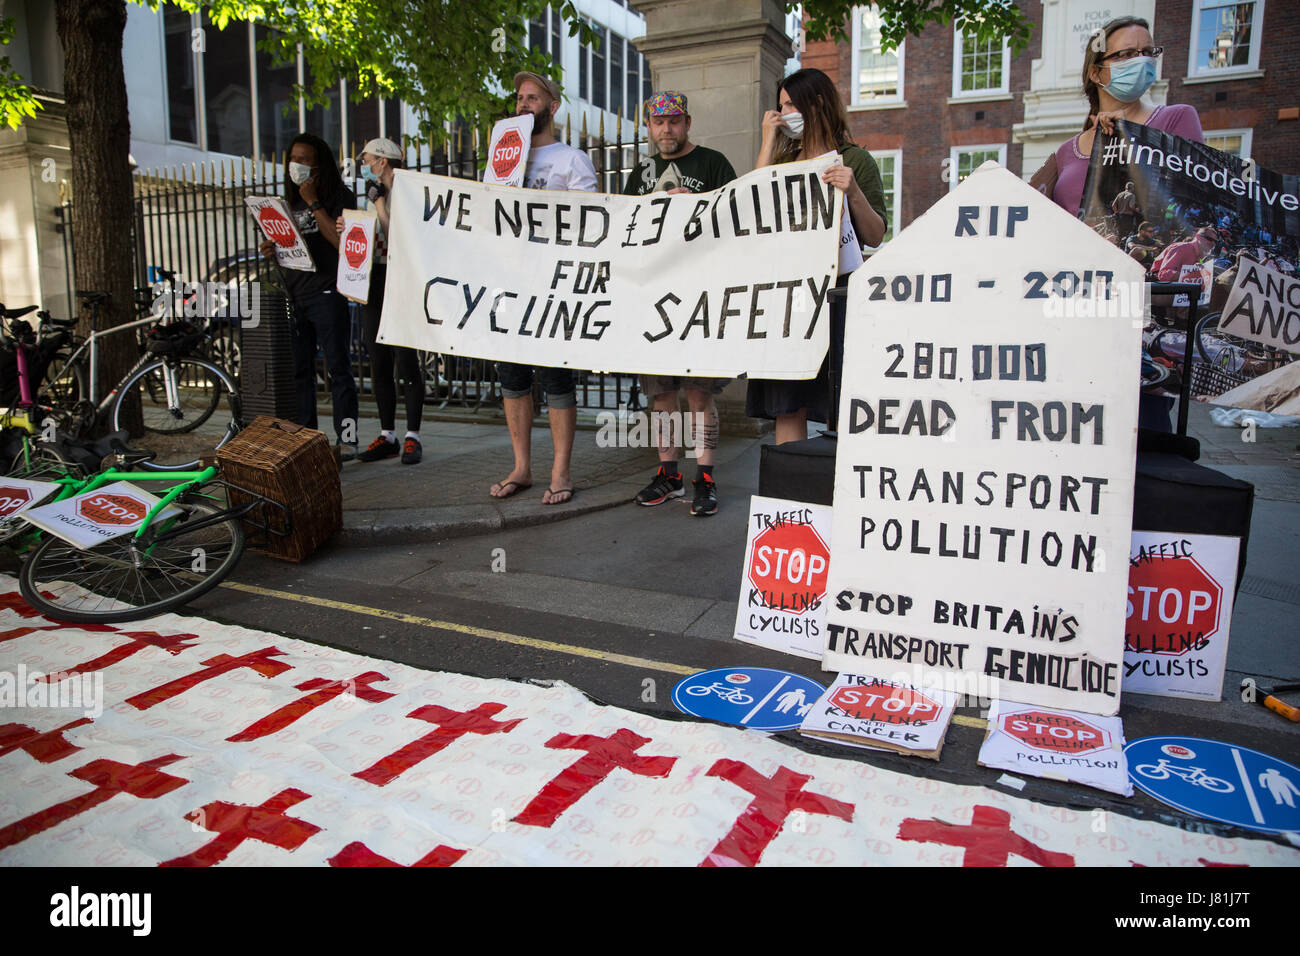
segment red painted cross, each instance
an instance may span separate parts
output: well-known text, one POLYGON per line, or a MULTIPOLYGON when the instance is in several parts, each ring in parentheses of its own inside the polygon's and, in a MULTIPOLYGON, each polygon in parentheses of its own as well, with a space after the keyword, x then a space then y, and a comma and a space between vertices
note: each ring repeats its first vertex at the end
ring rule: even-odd
POLYGON ((338 681, 327 681, 322 678, 314 678, 296 685, 295 689, 312 692, 255 721, 242 731, 225 739, 234 742, 251 741, 277 732, 288 726, 312 710, 346 692, 369 702, 381 702, 396 695, 368 686, 375 681, 387 681, 387 676, 375 671, 364 673, 353 679, 338 681))
POLYGON ((558 734, 546 742, 547 748, 586 750, 585 754, 546 784, 538 794, 512 821, 524 825, 549 827, 571 806, 584 796, 616 769, 624 769, 641 776, 664 777, 670 772, 677 758, 661 756, 640 756, 634 752, 652 741, 626 729, 620 729, 608 736, 558 734))
POLYGON ((95 789, 86 794, 56 804, 0 829, 0 850, 9 847, 109 800, 120 793, 127 793, 141 799, 156 799, 186 784, 188 780, 161 772, 158 768, 182 759, 181 755, 169 754, 135 765, 128 765, 105 759, 95 760, 68 774, 94 785, 95 789))
POLYGON ((117 647, 98 657, 58 673, 43 675, 39 680, 46 682, 56 682, 65 678, 86 672, 99 670, 117 663, 150 646, 161 648, 174 656, 187 649, 196 645, 189 641, 198 641, 198 635, 190 633, 163 635, 150 631, 134 631, 132 632, 121 632, 123 636, 131 639, 129 643, 117 647))
POLYGON ((126 699, 126 703, 140 710, 147 709, 184 692, 202 682, 239 668, 250 668, 265 677, 272 677, 293 668, 289 664, 270 659, 285 654, 274 646, 252 652, 239 657, 222 654, 201 662, 206 668, 126 699))
POLYGON ((90 718, 81 718, 47 732, 40 732, 30 727, 16 723, 0 725, 0 757, 16 749, 22 749, 39 762, 48 763, 56 761, 83 749, 66 741, 62 736, 63 732, 92 722, 90 718))
POLYGON ((483 734, 508 733, 522 722, 522 718, 500 722, 491 718, 504 710, 506 705, 488 701, 466 712, 459 712, 436 705, 424 705, 411 712, 406 716, 439 725, 438 729, 422 736, 384 757, 371 766, 352 775, 377 786, 384 786, 411 767, 440 751, 467 733, 483 734))
POLYGON ((292 851, 322 829, 303 820, 285 815, 285 810, 309 798, 310 794, 291 788, 281 791, 258 806, 236 805, 221 801, 210 803, 185 815, 186 819, 218 834, 215 838, 192 853, 160 863, 161 867, 212 866, 222 861, 245 840, 252 839, 292 851))
POLYGON ((1044 850, 1011 830, 1009 812, 994 807, 975 805, 970 826, 960 826, 936 820, 905 819, 900 826, 897 837, 903 840, 934 843, 965 848, 962 867, 1006 866, 1009 854, 1013 853, 1041 866, 1074 867, 1074 858, 1068 854, 1044 850))
POLYGON ((699 866, 755 866, 766 848, 781 830, 789 814, 796 810, 833 816, 846 821, 852 821, 854 805, 831 798, 803 791, 803 787, 813 777, 796 773, 781 765, 769 779, 742 762, 729 759, 718 759, 706 774, 724 779, 751 793, 755 796, 727 833, 699 866))
MULTIPOLYGON (((358 841, 349 844, 327 862, 332 867, 400 867, 405 866, 372 851, 363 843, 358 841)), ((440 844, 409 867, 450 867, 469 851, 451 848, 440 844)))
MULTIPOLYGON (((98 624, 75 624, 52 622, 44 626, 7 630, 0 633, 0 641, 12 639, 37 630, 55 630, 65 628, 73 628, 84 631, 101 632, 110 632, 118 629, 110 625, 98 624)), ((0 593, 0 612, 7 610, 14 611, 20 618, 40 618, 39 613, 28 605, 18 592, 0 593)))

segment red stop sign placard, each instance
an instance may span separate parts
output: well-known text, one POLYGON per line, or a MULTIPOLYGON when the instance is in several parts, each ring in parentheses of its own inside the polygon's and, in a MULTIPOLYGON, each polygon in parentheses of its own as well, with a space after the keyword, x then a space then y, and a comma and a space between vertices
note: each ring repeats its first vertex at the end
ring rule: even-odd
POLYGON ((353 268, 359 268, 365 259, 367 248, 367 242, 364 229, 359 225, 354 225, 346 234, 343 243, 343 251, 347 262, 353 268))
POLYGON ((1130 569, 1127 609, 1126 646, 1127 650, 1181 657, 1192 650, 1203 649, 1206 641, 1217 632, 1223 593, 1222 587, 1192 556, 1144 560, 1130 569))
POLYGON ((0 517, 8 516, 31 501, 32 497, 31 492, 26 488, 0 485, 0 517))
POLYGON ((500 179, 508 179, 514 171, 522 156, 523 150, 522 140, 517 130, 509 129, 504 132, 493 151, 491 161, 494 174, 500 179))
POLYGON ((793 524, 763 529, 755 538, 747 573, 749 582, 762 593, 764 606, 800 615, 807 610, 818 605, 825 595, 829 560, 829 549, 815 529, 808 524, 793 524))
POLYGON ((929 723, 940 715, 940 705, 916 689, 887 683, 871 685, 841 687, 831 695, 829 702, 852 717, 894 724, 904 723, 914 725, 929 723))
POLYGON ((96 493, 79 500, 77 506, 78 514, 90 521, 102 525, 126 525, 135 523, 143 519, 148 512, 149 505, 127 494, 119 493, 96 493))
POLYGON ((265 206, 258 213, 258 219, 266 235, 278 245, 284 247, 290 247, 294 245, 293 234, 293 227, 287 218, 272 206, 265 206))
POLYGON ((1073 716, 1032 711, 1005 715, 1000 722, 1000 729, 1012 737, 1033 748, 1050 752, 1077 754, 1108 747, 1107 736, 1103 730, 1073 716))

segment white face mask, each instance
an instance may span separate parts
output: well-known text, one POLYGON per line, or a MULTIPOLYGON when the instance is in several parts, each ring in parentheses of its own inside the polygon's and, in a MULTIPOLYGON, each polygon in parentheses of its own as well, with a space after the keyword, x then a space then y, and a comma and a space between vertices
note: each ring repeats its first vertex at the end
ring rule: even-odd
POLYGON ((804 119, 801 113, 793 111, 782 115, 782 119, 791 137, 795 139, 800 139, 804 130, 804 119))
POLYGON ((300 163, 292 162, 289 165, 289 176, 292 182, 297 185, 301 185, 311 177, 311 167, 300 163))

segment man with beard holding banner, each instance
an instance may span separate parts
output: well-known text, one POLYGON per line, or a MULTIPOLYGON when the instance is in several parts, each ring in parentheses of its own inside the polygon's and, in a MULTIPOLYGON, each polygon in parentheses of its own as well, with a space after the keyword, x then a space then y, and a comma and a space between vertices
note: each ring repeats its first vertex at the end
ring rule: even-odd
MULTIPOLYGON (((525 188, 597 191, 595 169, 585 152, 555 140, 553 120, 561 95, 557 83, 532 71, 515 74, 516 114, 532 113, 534 122, 525 177, 525 188)), ((503 393, 507 424, 514 455, 514 468, 508 477, 491 486, 491 497, 506 499, 531 486, 531 431, 534 408, 532 398, 534 367, 499 361, 496 366, 503 393)), ((542 500, 544 504, 560 504, 573 499, 570 463, 577 418, 575 382, 571 369, 538 367, 535 373, 547 395, 548 415, 554 449, 551 482, 542 500)))
MULTIPOLYGON (((641 389, 652 401, 656 418, 660 465, 651 483, 634 497, 638 504, 650 507, 684 495, 683 481, 674 452, 679 436, 667 434, 662 423, 679 410, 679 390, 685 389, 691 413, 692 430, 698 457, 691 516, 707 516, 717 512, 717 490, 712 476, 714 453, 718 443, 719 419, 715 398, 730 380, 725 378, 693 378, 663 375, 641 375, 641 389)), ((657 155, 644 157, 628 177, 623 193, 638 196, 661 190, 670 193, 697 193, 715 190, 737 178, 733 167, 722 153, 689 141, 691 121, 685 94, 669 91, 654 94, 645 104, 645 120, 650 137, 659 150, 657 155)))

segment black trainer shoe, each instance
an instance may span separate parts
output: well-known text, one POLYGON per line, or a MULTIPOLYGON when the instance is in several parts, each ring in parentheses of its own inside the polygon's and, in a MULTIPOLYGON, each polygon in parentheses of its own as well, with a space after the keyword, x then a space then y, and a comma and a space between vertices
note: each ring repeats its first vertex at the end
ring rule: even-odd
POLYGON ((408 437, 404 439, 401 457, 401 463, 406 464, 415 464, 420 462, 422 458, 422 445, 418 439, 408 437))
POLYGON ((690 513, 694 516, 705 516, 714 514, 718 509, 718 502, 716 485, 707 475, 697 479, 693 482, 694 490, 694 497, 690 513))
POLYGON ((685 493, 681 474, 669 476, 661 465, 652 481, 634 497, 637 503, 646 506, 654 506, 673 498, 683 497, 685 493))
POLYGON ((400 449, 396 441, 385 439, 382 435, 373 441, 367 448, 356 456, 359 461, 370 462, 395 457, 400 453, 400 449))

